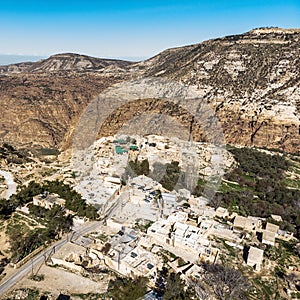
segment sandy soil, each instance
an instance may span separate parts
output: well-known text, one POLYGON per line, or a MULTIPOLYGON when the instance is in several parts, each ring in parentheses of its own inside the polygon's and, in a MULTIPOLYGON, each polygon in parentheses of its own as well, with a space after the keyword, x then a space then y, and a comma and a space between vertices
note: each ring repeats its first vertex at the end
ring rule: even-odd
MULTIPOLYGON (((110 276, 105 274, 103 280, 96 282, 80 275, 75 274, 63 269, 42 265, 42 266, 38 273, 39 275, 43 274, 45 279, 39 282, 34 281, 29 278, 31 274, 29 274, 12 289, 15 290, 25 288, 38 289, 41 293, 51 292, 51 294, 58 295, 59 293, 68 294, 68 295, 73 294, 102 293, 106 292, 110 276)), ((0 299, 4 299, 6 297, 12 292, 10 290, 7 295, 3 295, 0 299)))

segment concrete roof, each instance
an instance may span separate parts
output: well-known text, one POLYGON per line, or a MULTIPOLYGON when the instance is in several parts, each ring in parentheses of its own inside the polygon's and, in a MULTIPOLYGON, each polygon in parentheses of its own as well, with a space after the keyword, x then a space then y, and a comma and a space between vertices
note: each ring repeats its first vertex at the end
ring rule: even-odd
POLYGON ((236 240, 236 236, 234 234, 232 230, 224 228, 225 229, 219 228, 214 228, 213 230, 213 234, 218 237, 223 238, 227 240, 231 240, 232 241, 236 240))
POLYGON ((188 218, 188 213, 184 212, 178 212, 174 213, 170 215, 169 216, 167 220, 169 221, 167 222, 178 222, 176 221, 182 222, 186 222, 188 218))
POLYGON ((51 193, 47 194, 40 194, 36 196, 32 197, 34 198, 41 201, 45 201, 49 203, 55 203, 64 204, 65 202, 65 200, 61 198, 60 197, 58 194, 54 193, 51 193))
POLYGON ((281 216, 279 215, 273 215, 272 213, 271 217, 276 221, 281 222, 283 221, 281 216))
POLYGON ((230 215, 229 214, 227 209, 222 207, 218 207, 216 210, 216 216, 222 217, 226 215, 230 215))
POLYGON ((189 227, 189 225, 183 223, 177 222, 176 222, 174 226, 175 229, 179 231, 183 231, 185 232, 189 227))
POLYGON ((165 202, 170 203, 174 203, 176 200, 176 196, 177 198, 176 194, 166 193, 161 193, 162 198, 165 202))
POLYGON ((263 260, 263 255, 264 251, 261 249, 251 246, 248 253, 247 262, 249 261, 253 262, 257 264, 261 264, 263 260))
POLYGON ((279 226, 271 223, 267 223, 266 226, 266 230, 272 232, 277 233, 278 229, 279 231, 279 226))
POLYGON ((253 219, 248 217, 245 222, 245 229, 249 229, 247 230, 251 229, 249 230, 255 229, 256 225, 258 224, 258 220, 253 220, 253 219))
POLYGON ((92 239, 85 237, 81 236, 79 237, 74 241, 73 242, 73 243, 86 248, 87 247, 92 243, 92 239))
POLYGON ((246 217, 240 216, 239 215, 235 217, 234 222, 234 227, 243 228, 244 228, 246 223, 247 219, 246 217))
POLYGON ((273 243, 275 242, 275 232, 271 232, 271 231, 264 230, 262 234, 262 240, 265 241, 273 243))
POLYGON ((201 226, 199 226, 203 229, 208 229, 212 227, 214 223, 212 220, 205 220, 201 222, 201 226))
POLYGON ((72 253, 78 254, 78 255, 87 253, 85 247, 69 242, 66 243, 66 244, 62 246, 59 250, 56 250, 54 254, 51 256, 52 258, 63 259, 72 253))
POLYGON ((259 223, 257 222, 261 221, 261 218, 252 216, 250 216, 246 217, 254 223, 259 223))

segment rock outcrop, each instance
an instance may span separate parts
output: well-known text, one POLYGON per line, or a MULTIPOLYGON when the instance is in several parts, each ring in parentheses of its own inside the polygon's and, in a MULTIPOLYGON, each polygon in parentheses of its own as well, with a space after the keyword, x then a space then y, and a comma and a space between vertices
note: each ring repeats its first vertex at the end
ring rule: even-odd
POLYGON ((114 67, 122 69, 133 63, 127 61, 110 59, 104 59, 92 57, 89 56, 71 53, 63 53, 50 56, 48 59, 41 60, 35 63, 31 62, 8 65, 9 66, 0 66, 0 74, 27 73, 39 73, 68 72, 97 72, 107 67, 114 67))
POLYGON ((14 75, 0 77, 0 105, 1 109, 0 128, 0 141, 15 145, 22 145, 30 148, 33 147, 60 147, 65 136, 76 122, 77 118, 91 99, 117 80, 110 78, 85 74, 74 76, 55 76, 26 74, 26 75, 14 75))
POLYGON ((139 72, 149 76, 165 77, 183 82, 189 85, 196 85, 201 92, 204 99, 211 104, 222 123, 227 143, 280 149, 291 152, 300 152, 300 146, 300 29, 260 28, 241 35, 228 36, 223 38, 211 40, 199 44, 178 48, 170 49, 144 62, 132 66, 132 71, 139 72))

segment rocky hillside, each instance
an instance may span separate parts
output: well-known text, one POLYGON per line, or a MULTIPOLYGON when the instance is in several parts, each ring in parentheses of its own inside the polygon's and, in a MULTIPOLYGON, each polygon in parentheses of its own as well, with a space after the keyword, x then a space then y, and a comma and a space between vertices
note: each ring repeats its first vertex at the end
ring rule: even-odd
MULTIPOLYGON (((26 63, 0 67, 0 105, 4 112, 0 122, 0 140, 12 143, 28 143, 50 147, 59 147, 63 141, 67 140, 80 113, 91 99, 113 83, 139 77, 160 77, 196 86, 204 99, 209 102, 221 121, 227 143, 280 149, 286 151, 300 153, 300 29, 261 28, 242 34, 206 41, 202 43, 179 48, 169 49, 146 61, 133 64, 129 62, 113 60, 107 60, 72 54, 59 54, 35 63, 26 63)), ((111 125, 117 128, 126 120, 119 112, 111 125)), ((172 117, 180 119, 180 110, 169 113, 172 117)), ((100 135, 111 133, 112 129, 108 121, 105 127, 110 129, 100 135)), ((130 110, 134 117, 134 104, 130 110)), ((194 130, 199 130, 197 125, 194 130)))
POLYGON ((64 147, 72 140, 68 137, 80 114, 91 99, 96 96, 109 86, 125 78, 126 67, 132 63, 125 61, 96 58, 82 55, 66 53, 54 55, 46 59, 34 63, 28 62, 0 67, 0 104, 2 112, 0 122, 0 141, 15 145, 21 144, 27 147, 60 147, 65 140, 64 147))
POLYGON ((242 34, 211 40, 198 44, 179 48, 169 49, 146 61, 132 66, 132 71, 142 73, 147 76, 164 77, 183 82, 189 85, 196 85, 201 92, 204 99, 211 103, 222 123, 227 142, 242 145, 254 145, 262 147, 275 148, 293 152, 300 152, 300 34, 300 29, 285 30, 277 28, 261 28, 242 34))
POLYGON ((53 75, 41 74, 37 75, 31 74, 20 74, 0 77, 0 105, 1 109, 0 128, 0 141, 15 145, 22 145, 28 147, 60 147, 61 143, 66 135, 75 124, 78 117, 91 99, 113 83, 117 82, 116 78, 85 74, 71 75, 53 75))
POLYGON ((118 68, 123 68, 133 63, 130 62, 119 60, 97 58, 88 56, 71 53, 64 53, 62 54, 58 54, 51 56, 47 59, 41 60, 37 62, 33 62, 14 64, 6 66, 0 66, 0 74, 23 73, 42 73, 70 71, 77 72, 96 72, 110 66, 118 68))

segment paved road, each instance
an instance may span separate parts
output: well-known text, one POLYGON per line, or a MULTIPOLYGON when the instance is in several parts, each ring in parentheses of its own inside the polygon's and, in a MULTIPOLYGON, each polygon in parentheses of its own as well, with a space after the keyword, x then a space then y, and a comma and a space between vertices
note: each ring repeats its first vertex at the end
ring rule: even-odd
MULTIPOLYGON (((63 245, 67 243, 71 237, 70 235, 66 236, 61 240, 53 244, 43 251, 30 260, 17 270, 8 278, 2 283, 0 285, 0 295, 4 295, 5 292, 17 283, 31 271, 35 267, 39 264, 52 252, 55 246, 55 250, 60 249, 63 245)), ((89 222, 78 227, 76 229, 72 234, 72 240, 76 239, 81 236, 96 229, 101 223, 96 221, 94 222, 89 222)))
POLYGON ((2 171, 0 169, 0 175, 4 177, 5 178, 5 182, 7 186, 8 187, 4 197, 8 200, 9 199, 11 195, 16 193, 16 189, 17 185, 15 181, 14 180, 13 176, 10 172, 2 171))
POLYGON ((101 221, 88 222, 82 225, 76 227, 73 232, 59 241, 53 244, 30 260, 17 270, 8 278, 2 283, 0 285, 0 295, 2 295, 17 283, 30 272, 46 258, 44 257, 48 257, 55 247, 55 251, 59 249, 71 239, 73 241, 79 237, 84 235, 94 230, 104 222, 107 219, 117 210, 119 209, 122 204, 123 200, 125 200, 128 196, 127 192, 123 192, 120 196, 115 198, 112 202, 111 206, 105 210, 104 217, 101 221))

